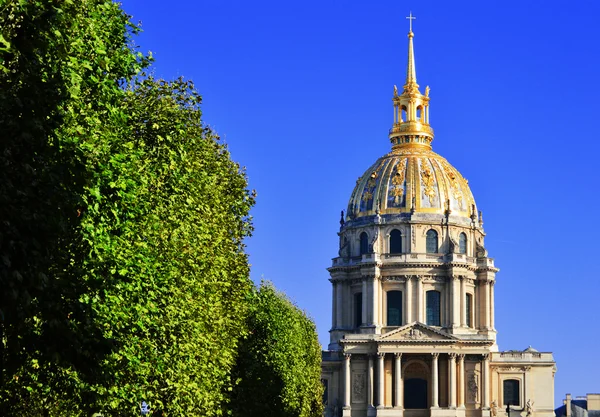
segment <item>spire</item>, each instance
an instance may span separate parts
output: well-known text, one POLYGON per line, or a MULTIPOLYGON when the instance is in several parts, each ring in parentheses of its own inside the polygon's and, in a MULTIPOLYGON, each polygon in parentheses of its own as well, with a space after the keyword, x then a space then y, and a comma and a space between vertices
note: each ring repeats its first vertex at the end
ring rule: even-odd
POLYGON ((414 51, 413 42, 414 34, 412 30, 412 21, 416 19, 412 14, 412 12, 410 12, 409 16, 405 18, 409 20, 409 30, 408 37, 409 41, 408 48, 408 58, 406 79, 406 83, 404 87, 404 91, 413 91, 416 89, 418 92, 418 85, 416 81, 416 71, 414 55, 414 51))
POLYGON ((408 47, 408 58, 406 80, 402 93, 398 95, 398 88, 394 85, 394 94, 393 98, 394 112, 394 122, 389 134, 389 138, 392 144, 393 149, 399 149, 405 147, 412 147, 416 146, 430 149, 433 138, 433 130, 429 123, 429 104, 430 100, 429 95, 430 90, 428 86, 425 90, 425 95, 421 94, 416 78, 416 72, 413 42, 414 34, 412 30, 412 21, 416 19, 411 12, 407 19, 409 20, 408 47))

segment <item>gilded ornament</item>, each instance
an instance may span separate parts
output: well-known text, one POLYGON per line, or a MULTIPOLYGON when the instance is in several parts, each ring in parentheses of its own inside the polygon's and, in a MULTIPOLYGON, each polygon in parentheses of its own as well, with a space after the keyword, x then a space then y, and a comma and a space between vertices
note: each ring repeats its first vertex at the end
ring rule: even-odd
POLYGON ((434 188, 435 180, 432 172, 430 168, 426 165, 426 161, 424 158, 420 160, 420 165, 421 169, 420 173, 422 182, 424 186, 423 193, 429 200, 430 205, 433 205, 436 194, 434 188))
POLYGON ((450 182, 453 198, 458 202, 460 210, 464 212, 464 202, 462 194, 459 183, 458 177, 455 172, 451 168, 447 162, 441 161, 442 166, 446 175, 450 182))
POLYGON ((396 204, 399 204, 402 197, 404 193, 403 185, 405 180, 405 173, 406 169, 407 159, 403 159, 396 167, 396 172, 392 179, 393 188, 392 191, 392 195, 395 197, 394 200, 396 204))
POLYGON ((373 194, 371 192, 367 191, 363 193, 362 199, 365 203, 367 202, 373 198, 373 194))

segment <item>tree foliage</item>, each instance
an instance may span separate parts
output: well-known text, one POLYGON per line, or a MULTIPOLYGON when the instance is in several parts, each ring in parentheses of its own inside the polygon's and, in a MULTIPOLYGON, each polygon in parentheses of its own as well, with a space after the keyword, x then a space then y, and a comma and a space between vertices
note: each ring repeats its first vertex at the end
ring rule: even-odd
POLYGON ((201 98, 191 82, 157 80, 141 72, 152 60, 133 49, 132 40, 138 29, 113 0, 0 0, 0 290, 0 416, 78 416, 100 411, 106 416, 137 415, 141 400, 148 402, 156 415, 220 415, 230 412, 241 415, 313 416, 321 413, 319 372, 320 352, 313 323, 269 284, 254 292, 242 241, 253 231, 248 213, 255 200, 242 169, 232 161, 225 145, 202 121, 201 98), (250 336, 240 343, 250 329, 250 336))
POLYGON ((130 48, 131 37, 136 31, 118 5, 109 0, 5 1, 0 3, 3 24, 0 42, 0 129, 4 147, 0 159, 0 282, 1 338, 0 415, 11 415, 77 415, 102 410, 107 415, 132 415, 142 399, 166 415, 181 415, 191 412, 213 415, 220 414, 228 384, 245 309, 245 297, 251 287, 242 241, 251 231, 247 213, 253 202, 244 176, 216 135, 201 123, 200 97, 189 83, 179 80, 172 83, 134 77, 149 60, 130 48))
POLYGON ((320 380, 321 350, 314 323, 284 295, 280 293, 269 283, 263 283, 253 296, 251 312, 247 319, 249 335, 242 344, 234 374, 239 380, 232 393, 232 412, 234 416, 313 417, 322 416, 322 385, 320 380))

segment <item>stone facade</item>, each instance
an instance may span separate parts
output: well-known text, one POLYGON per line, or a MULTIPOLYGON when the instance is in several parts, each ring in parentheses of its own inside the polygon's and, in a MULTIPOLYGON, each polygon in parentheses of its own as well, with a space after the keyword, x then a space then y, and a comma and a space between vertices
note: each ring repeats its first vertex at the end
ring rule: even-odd
POLYGON ((390 416, 423 417, 427 416, 492 417, 504 412, 509 402, 512 417, 553 417, 555 363, 551 353, 543 353, 531 348, 521 351, 498 352, 494 315, 494 289, 498 270, 486 250, 482 215, 477 209, 467 181, 443 158, 432 151, 433 130, 429 124, 429 86, 422 95, 416 82, 412 29, 409 33, 409 53, 407 79, 401 94, 394 88, 394 123, 389 135, 393 150, 375 162, 357 182, 346 213, 341 219, 339 252, 329 269, 332 286, 332 323, 328 350, 323 352, 322 378, 326 388, 326 416, 390 416))

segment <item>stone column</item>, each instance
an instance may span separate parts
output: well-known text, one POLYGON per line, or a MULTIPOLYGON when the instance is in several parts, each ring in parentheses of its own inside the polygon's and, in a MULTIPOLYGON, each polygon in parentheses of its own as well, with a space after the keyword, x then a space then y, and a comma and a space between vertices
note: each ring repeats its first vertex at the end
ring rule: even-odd
POLYGON ((395 380, 394 403, 394 408, 403 408, 404 404, 403 393, 403 380, 401 367, 401 363, 402 353, 395 353, 395 380))
POLYGON ((378 389, 377 391, 378 395, 377 408, 384 408, 384 374, 385 376, 384 369, 384 363, 385 353, 380 352, 376 355, 378 355, 378 389))
POLYGON ((461 315, 461 325, 462 327, 466 327, 467 323, 466 312, 466 288, 465 282, 466 278, 462 277, 460 281, 460 295, 461 299, 460 303, 461 315))
POLYGON ((424 323, 425 323, 424 312, 423 314, 424 308, 423 304, 425 303, 424 299, 422 277, 423 276, 416 276, 417 282, 417 321, 424 323))
POLYGON ((490 327, 495 330, 495 322, 494 293, 494 289, 495 281, 490 281, 490 327))
POLYGON ((363 277, 362 286, 362 304, 361 321, 361 325, 363 325, 367 324, 367 308, 368 304, 367 289, 367 277, 363 277))
POLYGON ((481 283, 484 296, 484 305, 485 305, 483 321, 484 321, 483 325, 484 329, 489 329, 490 327, 490 299, 489 282, 487 279, 481 283))
POLYGON ((451 298, 452 302, 451 303, 452 307, 451 316, 451 326, 453 329, 459 326, 460 320, 461 305, 459 289, 459 278, 456 276, 451 276, 451 298))
POLYGON ((351 368, 350 364, 351 354, 345 352, 344 357, 344 403, 343 407, 346 409, 350 409, 350 404, 351 398, 350 400, 351 386, 351 368))
POLYGON ((336 308, 337 300, 337 282, 333 282, 332 285, 332 330, 337 329, 337 306, 336 308))
POLYGON ((449 397, 448 402, 449 408, 456 408, 456 390, 457 386, 456 369, 456 361, 457 353, 450 353, 448 358, 449 370, 449 385, 448 383, 449 388, 448 393, 449 397))
POLYGON ((372 409, 373 405, 374 383, 374 371, 373 356, 369 354, 368 359, 368 373, 367 378, 368 376, 367 387, 367 407, 372 409))
POLYGON ((438 391, 438 361, 439 353, 435 352, 437 353, 432 353, 432 365, 431 370, 432 374, 431 377, 432 393, 431 408, 439 408, 438 391))
POLYGON ((342 297, 343 299, 343 285, 341 281, 338 281, 336 284, 337 289, 336 290, 336 324, 337 328, 342 328, 344 327, 343 320, 342 297))
POLYGON ((490 405, 489 400, 489 359, 489 354, 484 354, 482 364, 482 409, 489 409, 490 405))
POLYGON ((460 382, 458 386, 458 408, 465 408, 465 373, 464 362, 465 354, 458 354, 458 374, 460 382))
POLYGON ((408 276, 406 278, 405 293, 406 301, 405 305, 406 315, 406 324, 414 322, 412 307, 413 307, 412 302, 412 277, 408 276))
POLYGON ((379 323, 378 317, 379 313, 378 291, 378 279, 374 276, 372 279, 372 301, 371 305, 372 315, 372 321, 368 324, 375 326, 379 323))

